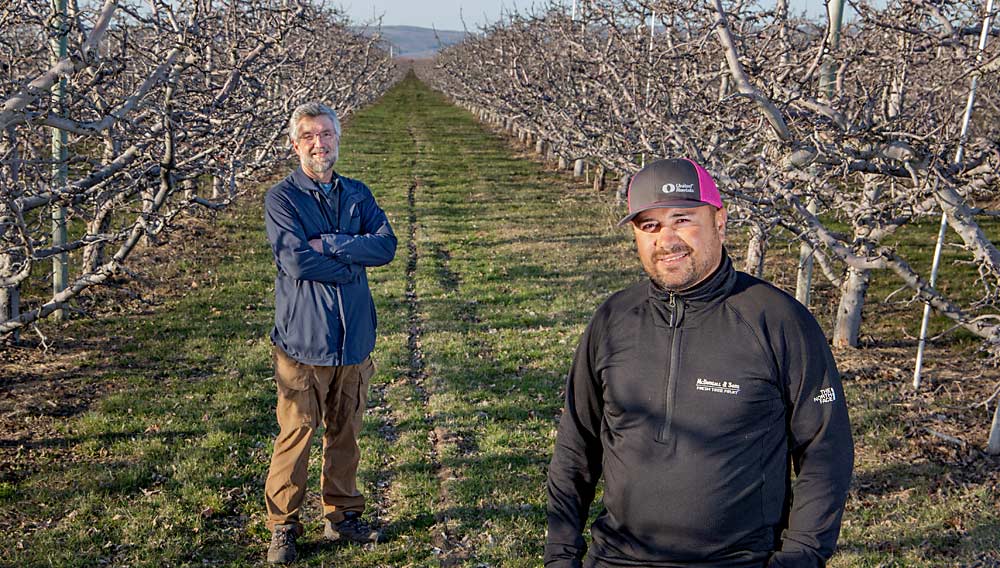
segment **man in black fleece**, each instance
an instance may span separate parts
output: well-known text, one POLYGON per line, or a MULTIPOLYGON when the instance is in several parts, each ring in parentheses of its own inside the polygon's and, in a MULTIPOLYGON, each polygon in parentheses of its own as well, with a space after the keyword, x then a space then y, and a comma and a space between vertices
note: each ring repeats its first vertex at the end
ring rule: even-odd
POLYGON ((806 308, 774 286, 734 269, 723 245, 727 216, 716 185, 706 170, 688 159, 652 162, 633 177, 629 189, 629 213, 620 223, 632 223, 640 258, 649 278, 615 294, 600 306, 581 338, 567 382, 566 400, 548 476, 548 530, 544 556, 546 567, 822 567, 835 549, 853 467, 853 445, 841 381, 824 334, 806 308), (591 526, 592 542, 588 553, 583 533, 600 475, 604 476, 603 508, 591 526))

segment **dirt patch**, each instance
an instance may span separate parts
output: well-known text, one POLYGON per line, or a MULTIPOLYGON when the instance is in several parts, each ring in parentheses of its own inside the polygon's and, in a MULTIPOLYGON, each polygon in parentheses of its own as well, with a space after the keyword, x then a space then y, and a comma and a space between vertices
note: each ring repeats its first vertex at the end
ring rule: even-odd
POLYGON ((13 483, 37 471, 37 464, 55 459, 73 459, 66 450, 72 443, 59 427, 68 418, 85 411, 95 401, 116 387, 101 379, 95 380, 80 369, 80 360, 92 361, 103 357, 102 346, 90 340, 72 342, 62 341, 49 345, 47 352, 39 346, 30 344, 3 348, 0 366, 0 432, 0 483, 13 483))
MULTIPOLYGON (((941 483, 958 486, 971 484, 996 487, 1000 482, 1000 457, 984 453, 996 399, 986 404, 1000 390, 1000 369, 970 359, 970 354, 933 346, 927 350, 921 388, 916 391, 912 386, 915 345, 900 346, 874 346, 859 350, 841 350, 835 354, 846 385, 856 391, 855 397, 861 401, 875 401, 891 413, 894 424, 902 429, 903 438, 889 449, 881 448, 876 452, 863 446, 858 449, 861 458, 887 463, 908 464, 930 463, 947 466, 949 473, 941 483)), ((874 476, 867 481, 873 485, 893 483, 887 468, 885 477, 874 476)))
POLYGON ((190 288, 210 284, 211 271, 201 267, 211 266, 225 243, 225 236, 210 218, 191 217, 181 220, 159 245, 138 249, 128 260, 129 279, 111 279, 107 285, 87 290, 76 302, 76 310, 67 324, 46 320, 22 332, 18 344, 0 343, 0 483, 13 483, 30 475, 51 460, 74 460, 69 450, 75 442, 63 426, 67 419, 86 412, 95 402, 122 388, 119 347, 130 339, 104 326, 106 318, 124 314, 129 318, 140 318, 159 308, 168 299, 178 297, 190 288))

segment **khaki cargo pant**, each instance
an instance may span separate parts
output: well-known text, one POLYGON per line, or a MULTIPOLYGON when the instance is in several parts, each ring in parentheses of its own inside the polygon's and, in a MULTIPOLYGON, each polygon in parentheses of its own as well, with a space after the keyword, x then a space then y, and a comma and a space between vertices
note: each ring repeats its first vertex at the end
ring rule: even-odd
POLYGON ((324 516, 332 522, 340 522, 345 511, 363 512, 365 504, 364 496, 357 490, 356 475, 360 457, 358 438, 367 401, 369 382, 376 370, 370 358, 357 365, 339 366, 311 366, 296 361, 275 346, 274 351, 275 373, 278 395, 276 413, 280 431, 275 442, 265 489, 265 497, 269 530, 278 524, 295 524, 300 535, 302 531, 299 515, 306 491, 309 451, 314 433, 322 423, 324 427, 321 487, 324 516))

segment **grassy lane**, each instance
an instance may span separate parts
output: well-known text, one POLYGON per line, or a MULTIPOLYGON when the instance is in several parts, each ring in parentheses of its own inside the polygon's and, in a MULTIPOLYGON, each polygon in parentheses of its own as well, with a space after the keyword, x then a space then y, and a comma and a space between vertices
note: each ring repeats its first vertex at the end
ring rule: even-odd
MULTIPOLYGON (((411 77, 352 119, 343 134, 341 172, 369 183, 388 213, 401 243, 393 263, 369 272, 379 315, 377 365, 363 437, 360 476, 372 515, 385 530, 387 541, 377 546, 330 545, 323 542, 318 503, 319 444, 314 448, 301 565, 378 567, 483 566, 540 566, 544 532, 545 468, 551 452, 564 377, 575 343, 594 308, 611 292, 638 278, 640 269, 624 231, 612 228, 617 212, 583 186, 520 155, 461 111, 411 77)), ((70 383, 88 382, 101 395, 80 414, 57 404, 61 419, 44 407, 23 409, 23 432, 7 433, 0 444, 0 535, 0 566, 262 566, 266 547, 262 491, 276 425, 268 334, 273 316, 273 267, 258 198, 214 223, 190 222, 173 258, 149 249, 145 268, 164 289, 162 305, 132 315, 75 322, 59 333, 75 338, 60 347, 63 366, 36 364, 15 372, 14 383, 44 382, 57 372, 70 383)), ((836 566, 942 566, 989 562, 1000 545, 995 465, 973 452, 920 441, 923 429, 906 410, 922 404, 935 412, 952 412, 900 391, 901 383, 874 347, 871 352, 841 353, 858 445, 858 468, 836 566)), ((934 386, 943 396, 961 385, 960 377, 934 386)))
POLYGON ((375 565, 539 566, 544 526, 544 469, 550 454, 562 380, 575 342, 591 310, 609 290, 637 273, 627 254, 618 265, 609 265, 600 250, 624 250, 629 246, 609 230, 612 213, 595 204, 592 195, 529 161, 512 156, 510 149, 460 111, 415 81, 406 81, 377 105, 354 119, 345 143, 345 169, 375 183, 392 214, 400 245, 396 262, 381 274, 378 285, 393 283, 392 307, 381 312, 380 362, 378 424, 392 424, 392 436, 371 436, 369 448, 378 448, 389 471, 383 474, 390 542, 373 550, 354 549, 338 551, 337 558, 375 565))
POLYGON ((428 409, 441 488, 434 531, 444 564, 539 565, 544 522, 544 469, 549 456, 561 385, 573 345, 593 307, 614 284, 634 275, 635 268, 623 258, 620 265, 608 265, 595 251, 621 248, 626 245, 616 236, 603 235, 611 219, 596 208, 591 194, 567 188, 565 180, 541 171, 535 163, 510 156, 510 151, 431 92, 416 89, 407 98, 414 106, 409 114, 419 154, 414 205, 417 222, 417 292, 422 312, 422 344, 429 388, 428 409))

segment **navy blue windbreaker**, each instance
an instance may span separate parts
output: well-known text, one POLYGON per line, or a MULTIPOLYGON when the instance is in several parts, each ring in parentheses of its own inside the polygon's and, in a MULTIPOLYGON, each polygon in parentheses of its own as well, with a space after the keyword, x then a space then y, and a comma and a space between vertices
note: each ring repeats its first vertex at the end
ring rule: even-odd
POLYGON ((670 294, 646 280, 612 296, 598 309, 581 340, 568 378, 566 400, 548 476, 548 533, 544 556, 546 567, 642 567, 815 568, 823 566, 834 551, 853 468, 853 444, 843 390, 833 357, 820 327, 802 304, 769 284, 734 269, 724 253, 722 264, 705 282, 688 291, 670 294), (582 534, 599 479, 604 476, 603 509, 591 526, 592 543, 588 552, 582 534))
POLYGON ((265 198, 265 220, 267 235, 273 250, 277 271, 275 282, 275 324, 271 334, 272 342, 294 359, 305 364, 332 366, 358 364, 366 359, 374 347, 377 321, 365 267, 385 265, 394 258, 397 242, 384 211, 379 207, 370 189, 360 181, 334 174, 334 190, 328 199, 317 184, 299 168, 268 191, 265 198), (315 237, 323 240, 323 254, 315 252, 307 242, 315 237))

